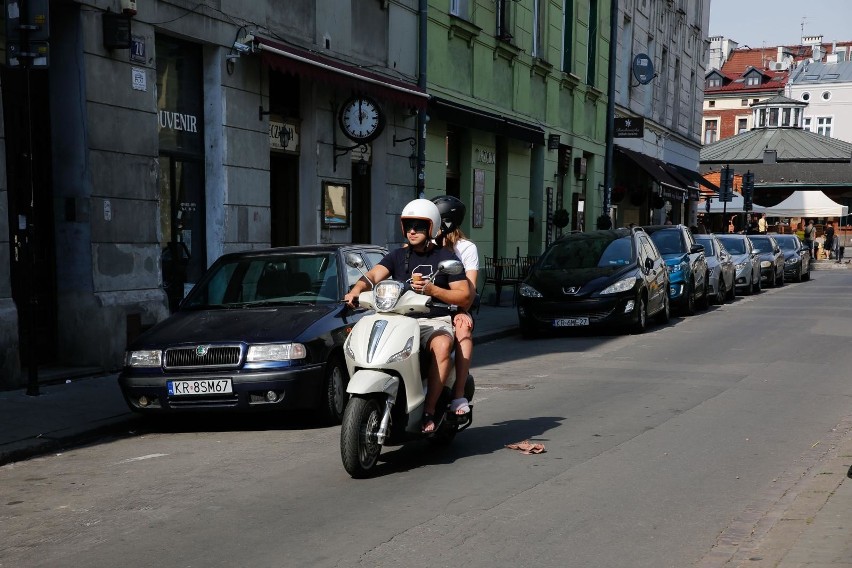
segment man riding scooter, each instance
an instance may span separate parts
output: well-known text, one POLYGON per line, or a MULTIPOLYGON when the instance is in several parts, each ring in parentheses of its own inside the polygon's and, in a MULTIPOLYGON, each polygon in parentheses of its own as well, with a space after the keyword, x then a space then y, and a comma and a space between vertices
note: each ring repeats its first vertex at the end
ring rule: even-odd
MULTIPOLYGON (((407 242, 407 247, 396 249, 387 255, 364 276, 373 284, 389 278, 401 281, 410 281, 410 287, 414 292, 432 297, 432 304, 428 317, 418 317, 421 349, 430 353, 428 384, 421 430, 425 433, 433 433, 437 428, 436 408, 438 400, 452 368, 451 354, 454 343, 452 316, 456 311, 455 306, 468 306, 473 298, 465 274, 439 274, 431 281, 421 277, 433 273, 439 262, 446 260, 458 260, 452 250, 437 247, 434 240, 441 232, 441 216, 437 206, 431 200, 417 199, 406 204, 400 217, 402 229, 407 242)), ((371 285, 361 278, 343 298, 352 307, 359 294, 371 285)))

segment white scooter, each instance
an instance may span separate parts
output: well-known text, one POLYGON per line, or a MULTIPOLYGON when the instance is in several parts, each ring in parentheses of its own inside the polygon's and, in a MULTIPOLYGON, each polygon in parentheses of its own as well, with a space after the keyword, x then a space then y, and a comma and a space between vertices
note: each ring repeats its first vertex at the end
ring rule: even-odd
MULTIPOLYGON (((383 446, 399 445, 407 441, 426 438, 439 443, 450 443, 456 434, 472 424, 472 410, 461 417, 447 411, 455 378, 454 366, 436 407, 434 432, 423 433, 421 427, 427 387, 428 353, 421 357, 419 325, 417 319, 405 314, 430 312, 430 297, 405 289, 405 283, 392 280, 386 280, 374 285, 372 291, 361 292, 358 298, 359 305, 376 311, 374 315, 365 316, 356 323, 344 344, 344 352, 350 379, 347 390, 351 397, 345 409, 342 421, 340 444, 342 462, 347 472, 354 478, 368 477, 375 466, 383 446)), ((439 273, 460 274, 463 270, 463 264, 455 259, 440 262, 436 272, 425 277, 430 278, 439 273)), ((348 255, 347 264, 365 274, 363 261, 358 255, 348 255)), ((473 377, 467 376, 464 396, 471 402, 475 390, 473 377)))

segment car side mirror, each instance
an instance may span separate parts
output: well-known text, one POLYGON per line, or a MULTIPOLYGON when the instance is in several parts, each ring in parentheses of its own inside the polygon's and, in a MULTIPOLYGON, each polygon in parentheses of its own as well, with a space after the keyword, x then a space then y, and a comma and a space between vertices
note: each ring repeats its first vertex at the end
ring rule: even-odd
POLYGON ((698 244, 693 244, 690 249, 690 253, 700 253, 705 252, 705 250, 704 245, 698 244))
POLYGON ((647 258, 646 258, 644 263, 645 267, 645 269, 649 271, 653 269, 654 265, 654 259, 653 259, 649 257, 647 258))

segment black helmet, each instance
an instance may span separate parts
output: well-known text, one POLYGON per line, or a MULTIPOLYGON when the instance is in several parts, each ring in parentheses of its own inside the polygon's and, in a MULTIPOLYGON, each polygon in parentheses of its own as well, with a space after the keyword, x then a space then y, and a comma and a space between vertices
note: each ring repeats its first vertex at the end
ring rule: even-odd
POLYGON ((442 195, 432 199, 432 201, 438 208, 442 222, 442 233, 447 234, 453 231, 460 226, 464 219, 466 208, 462 201, 455 197, 450 195, 442 195))

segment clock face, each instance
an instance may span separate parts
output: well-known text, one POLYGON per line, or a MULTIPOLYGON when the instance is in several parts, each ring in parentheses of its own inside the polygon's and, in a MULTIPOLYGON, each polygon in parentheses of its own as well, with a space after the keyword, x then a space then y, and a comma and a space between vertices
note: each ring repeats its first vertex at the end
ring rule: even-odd
POLYGON ((349 138, 357 142, 368 142, 380 134, 384 125, 384 116, 377 102, 367 97, 353 97, 346 101, 341 108, 339 116, 340 127, 349 138))

